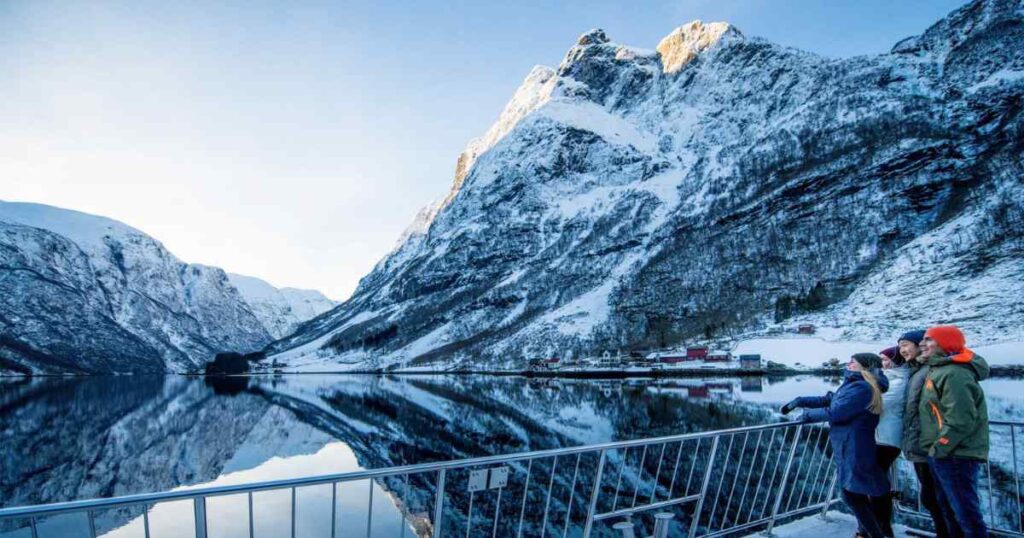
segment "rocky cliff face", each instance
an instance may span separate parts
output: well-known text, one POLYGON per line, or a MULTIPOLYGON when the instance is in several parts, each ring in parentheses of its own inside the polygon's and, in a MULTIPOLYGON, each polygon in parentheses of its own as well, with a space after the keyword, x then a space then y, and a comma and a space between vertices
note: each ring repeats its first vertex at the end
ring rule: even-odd
POLYGON ((856 333, 898 333, 909 323, 957 322, 979 341, 1022 337, 1024 257, 1022 238, 1022 95, 1024 91, 1024 8, 1019 0, 979 0, 963 6, 919 36, 899 42, 889 54, 832 60, 746 36, 728 25, 691 23, 670 34, 653 52, 615 44, 600 29, 583 34, 556 69, 535 67, 492 128, 459 156, 453 188, 423 226, 362 280, 353 298, 269 347, 271 355, 297 369, 520 362, 524 355, 590 353, 610 348, 669 345, 763 327, 796 316, 827 316, 856 333), (886 309, 862 318, 859 313, 894 293, 915 296, 912 308, 886 303, 886 309))
POLYGON ((272 339, 221 269, 181 262, 154 239, 137 230, 109 219, 44 205, 0 202, 0 369, 16 372, 147 372, 186 371, 198 368, 220 351, 257 350, 272 339))

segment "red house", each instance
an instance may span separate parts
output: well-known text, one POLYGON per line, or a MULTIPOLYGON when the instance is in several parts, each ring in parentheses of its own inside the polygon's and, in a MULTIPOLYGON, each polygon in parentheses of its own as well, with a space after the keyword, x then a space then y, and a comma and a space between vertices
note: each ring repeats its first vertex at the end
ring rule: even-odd
POLYGON ((685 355, 676 354, 674 355, 664 355, 659 357, 660 362, 670 364, 680 363, 682 362, 696 360, 685 355))
POLYGON ((693 346, 687 348, 686 352, 686 356, 688 360, 703 360, 707 358, 708 354, 708 347, 704 346, 693 346))
POLYGON ((695 398, 708 398, 710 395, 709 388, 706 386, 701 386, 697 387, 687 387, 688 397, 695 398))
POLYGON ((798 326, 797 332, 800 334, 815 334, 816 330, 815 326, 811 324, 802 324, 798 326))

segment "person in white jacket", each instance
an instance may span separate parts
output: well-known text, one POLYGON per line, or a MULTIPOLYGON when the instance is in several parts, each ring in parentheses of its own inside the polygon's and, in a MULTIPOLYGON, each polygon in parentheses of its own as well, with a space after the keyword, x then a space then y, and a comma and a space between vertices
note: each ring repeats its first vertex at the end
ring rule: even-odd
MULTIPOLYGON (((904 428, 903 426, 909 369, 896 346, 884 350, 880 353, 884 372, 889 381, 889 389, 883 395, 883 411, 875 435, 877 448, 876 452, 877 464, 886 474, 901 452, 904 428)), ((893 495, 891 491, 887 495, 873 499, 873 507, 877 518, 886 537, 892 537, 893 495)))

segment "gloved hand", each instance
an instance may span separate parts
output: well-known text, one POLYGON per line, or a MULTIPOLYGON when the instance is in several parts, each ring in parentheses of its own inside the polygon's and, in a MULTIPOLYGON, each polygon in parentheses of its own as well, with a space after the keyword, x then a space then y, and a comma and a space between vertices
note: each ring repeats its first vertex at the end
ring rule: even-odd
POLYGON ((780 411, 783 415, 787 415, 795 409, 801 406, 801 398, 798 397, 786 404, 781 407, 780 411))

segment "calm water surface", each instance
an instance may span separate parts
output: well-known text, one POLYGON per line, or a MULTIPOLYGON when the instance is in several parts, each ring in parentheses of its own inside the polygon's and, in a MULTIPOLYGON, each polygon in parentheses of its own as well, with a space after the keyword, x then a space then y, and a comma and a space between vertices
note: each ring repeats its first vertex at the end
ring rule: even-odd
MULTIPOLYGON (((297 375, 253 378, 218 383, 181 377, 109 377, 0 382, 0 506, 13 506, 279 479, 716 429, 778 421, 773 409, 799 394, 820 394, 835 387, 838 381, 809 375, 777 379, 745 378, 610 381, 495 377, 297 375)), ((414 535, 420 528, 415 517, 402 517, 395 485, 364 481, 338 486, 337 524, 346 529, 342 535, 366 535, 367 492, 374 488, 372 536, 414 535)), ((331 490, 325 486, 298 489, 297 537, 329 535, 331 490)), ((257 536, 289 536, 290 492, 256 493, 254 524, 257 536)), ((247 501, 243 495, 209 500, 210 536, 248 536, 247 501)), ((1007 378, 986 381, 992 418, 1021 417, 1024 401, 1024 382, 1007 378)), ((192 536, 190 503, 164 503, 149 511, 151 525, 164 531, 153 536, 192 536)), ((98 532, 105 536, 142 536, 141 515, 124 509, 97 514, 98 532)), ((82 522, 65 515, 45 520, 39 529, 61 536, 86 536, 82 522)), ((406 514, 426 514, 430 499, 410 494, 406 514)), ((0 529, 0 536, 29 536, 27 529, 8 524, 0 529)))

